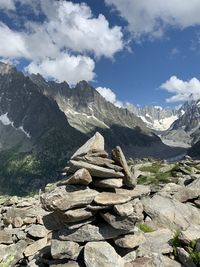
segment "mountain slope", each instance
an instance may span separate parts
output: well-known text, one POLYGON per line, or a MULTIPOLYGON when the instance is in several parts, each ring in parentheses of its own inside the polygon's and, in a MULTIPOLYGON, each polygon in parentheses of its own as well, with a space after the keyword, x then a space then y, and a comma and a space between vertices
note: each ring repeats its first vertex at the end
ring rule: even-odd
POLYGON ((200 138, 200 100, 196 101, 190 101, 185 103, 181 108, 184 112, 184 114, 177 119, 171 126, 170 129, 167 130, 162 137, 163 140, 171 141, 171 142, 179 140, 181 141, 183 146, 185 145, 185 146, 189 147, 196 143, 200 138))
POLYGON ((1 192, 19 193, 26 193, 43 187, 46 183, 57 179, 60 172, 75 149, 85 142, 87 138, 94 134, 94 132, 99 131, 104 135, 106 144, 106 149, 110 150, 117 145, 120 145, 128 157, 144 157, 149 156, 153 157, 166 158, 173 157, 183 153, 183 149, 171 148, 163 144, 158 136, 148 129, 143 121, 135 115, 126 109, 117 108, 112 104, 104 99, 97 91, 84 81, 77 84, 74 88, 70 88, 67 83, 58 83, 51 81, 46 81, 39 75, 34 75, 27 77, 13 67, 4 63, 0 63, 0 167, 0 188, 1 192))
POLYGON ((153 130, 158 131, 164 131, 168 129, 172 124, 172 123, 180 117, 181 113, 179 110, 171 109, 167 108, 167 109, 160 108, 162 107, 153 106, 137 107, 130 103, 127 107, 128 110, 133 113, 137 116, 141 118, 146 125, 153 130))
POLYGON ((28 78, 11 66, 1 63, 0 68, 0 130, 2 134, 0 137, 1 151, 4 156, 0 157, 0 162, 1 168, 0 172, 1 178, 0 183, 1 191, 6 190, 10 186, 12 175, 14 180, 13 187, 19 190, 26 188, 28 183, 32 184, 36 183, 38 187, 43 185, 49 180, 56 178, 56 169, 63 165, 72 153, 80 144, 86 140, 85 136, 69 125, 66 116, 60 110, 56 102, 52 99, 43 95, 34 83, 28 78), (23 177, 28 175, 28 171, 26 174, 26 161, 27 155, 31 157, 29 164, 37 165, 34 176, 31 167, 29 177, 23 177), (20 187, 16 178, 21 179, 20 187), (10 168, 11 165, 16 165, 16 168, 10 168), (18 158, 23 160, 18 163, 18 158), (39 176, 39 169, 41 172, 39 176))

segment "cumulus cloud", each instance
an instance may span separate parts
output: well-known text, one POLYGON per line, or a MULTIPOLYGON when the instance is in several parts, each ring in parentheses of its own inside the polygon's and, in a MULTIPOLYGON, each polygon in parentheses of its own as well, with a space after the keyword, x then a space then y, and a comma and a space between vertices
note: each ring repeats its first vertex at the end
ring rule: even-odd
POLYGON ((65 80, 70 84, 75 84, 77 81, 77 73, 78 75, 79 80, 86 80, 88 81, 93 79, 95 75, 94 71, 93 73, 95 63, 94 62, 91 58, 84 56, 74 56, 64 55, 60 58, 54 59, 55 60, 50 59, 47 59, 40 62, 32 62, 26 69, 28 72, 37 74, 38 72, 46 78, 54 78, 59 81, 63 81, 65 80))
POLYGON ((200 6, 200 0, 174 0, 172 1, 154 0, 143 1, 139 0, 104 0, 108 5, 112 5, 119 13, 128 23, 128 28, 133 34, 136 38, 140 38, 144 36, 148 36, 157 38, 162 36, 167 28, 168 27, 176 27, 182 29, 200 24, 200 18, 199 14, 200 6))
MULTIPOLYGON (((97 17, 93 15, 90 7, 83 3, 77 4, 70 1, 60 1, 48 0, 44 1, 16 0, 10 0, 10 10, 13 9, 17 20, 18 16, 17 7, 16 3, 19 2, 24 6, 24 12, 29 8, 36 14, 43 14, 43 20, 29 20, 25 13, 25 18, 23 27, 17 31, 10 28, 1 22, 0 25, 0 58, 20 59, 24 58, 30 61, 30 65, 25 69, 29 71, 39 72, 47 77, 52 77, 59 81, 67 80, 70 83, 75 83, 83 79, 88 81, 94 79, 95 59, 102 57, 112 58, 118 51, 122 50, 124 45, 123 38, 122 29, 117 26, 110 27, 109 23, 105 17, 101 14, 97 17)), ((5 3, 7 3, 6 9, 9 9, 9 5, 7 1, 0 0, 0 9, 5 9, 5 3)))
POLYGON ((13 0, 0 0, 0 9, 10 10, 14 10, 15 8, 15 4, 13 0))
POLYGON ((185 81, 179 79, 175 76, 172 76, 172 77, 160 86, 160 88, 166 90, 170 93, 174 94, 174 95, 166 100, 168 102, 177 102, 191 100, 191 99, 195 100, 200 99, 200 80, 199 80, 196 78, 192 78, 191 80, 185 81))
POLYGON ((10 58, 8 57, 12 58, 29 57, 24 38, 22 34, 13 30, 12 30, 2 23, 0 23, 0 41, 1 39, 0 46, 0 55, 1 57, 10 58))
POLYGON ((118 107, 123 107, 123 103, 121 101, 117 100, 116 94, 109 88, 103 87, 99 87, 95 89, 105 98, 105 99, 113 104, 118 107))

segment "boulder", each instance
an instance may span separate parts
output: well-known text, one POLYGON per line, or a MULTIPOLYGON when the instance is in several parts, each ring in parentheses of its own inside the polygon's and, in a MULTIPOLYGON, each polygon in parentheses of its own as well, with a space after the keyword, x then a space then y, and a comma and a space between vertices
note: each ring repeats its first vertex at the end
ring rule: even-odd
POLYGON ((101 212, 101 215, 104 220, 113 227, 113 228, 122 230, 129 231, 133 230, 134 227, 137 220, 137 217, 133 215, 127 216, 119 216, 114 214, 110 212, 101 212))
POLYGON ((91 218, 93 216, 93 212, 89 211, 91 210, 86 210, 85 208, 81 208, 79 209, 67 210, 66 212, 62 213, 63 218, 66 223, 70 223, 77 222, 87 219, 91 218))
POLYGON ((37 238, 41 238, 46 237, 47 233, 47 232, 46 228, 42 225, 37 225, 33 224, 28 230, 28 234, 32 236, 33 237, 37 238))
POLYGON ((133 205, 129 202, 128 203, 120 204, 114 206, 114 210, 116 213, 117 214, 121 216, 127 216, 131 215, 134 211, 133 205))
POLYGON ((124 248, 128 248, 131 249, 137 247, 142 244, 145 243, 146 239, 144 234, 141 232, 137 232, 139 233, 132 234, 128 234, 122 237, 116 238, 115 240, 115 244, 120 247, 124 248))
POLYGON ((81 156, 86 154, 89 153, 93 153, 100 152, 104 150, 104 137, 98 132, 96 132, 94 136, 91 138, 82 146, 73 154, 72 159, 78 157, 76 156, 81 156))
POLYGON ((194 188, 187 187, 183 188, 174 194, 174 198, 181 202, 186 202, 186 201, 194 199, 200 196, 200 189, 198 188, 194 188))
POLYGON ((112 267, 110 266, 117 267, 124 267, 125 262, 124 261, 116 252, 112 246, 109 243, 105 242, 89 242, 85 245, 84 252, 84 260, 86 267, 112 267))
POLYGON ((0 244, 12 244, 13 243, 12 236, 11 234, 6 232, 7 231, 1 230, 0 231, 0 244))
POLYGON ((58 210, 62 211, 66 211, 70 209, 75 208, 83 207, 91 203, 95 197, 95 196, 99 194, 97 191, 86 187, 79 187, 67 186, 69 187, 61 186, 63 187, 58 187, 53 190, 52 192, 44 194, 41 197, 41 201, 45 209, 51 211, 58 210))
POLYGON ((47 239, 46 237, 41 239, 40 239, 34 242, 28 246, 26 248, 24 252, 24 255, 27 257, 34 255, 39 251, 44 248, 47 244, 47 239))
POLYGON ((159 229, 159 230, 149 233, 145 233, 144 235, 147 241, 140 245, 137 251, 138 256, 140 257, 147 256, 151 256, 152 252, 153 253, 167 254, 173 251, 173 249, 171 245, 170 246, 170 241, 174 238, 174 234, 171 230, 167 229, 159 229))
POLYGON ((53 239, 51 243, 51 254, 53 259, 68 259, 75 260, 77 259, 80 252, 80 249, 79 244, 76 243, 72 241, 62 241, 54 239, 53 239))
POLYGON ((195 240, 200 239, 200 225, 190 225, 185 231, 181 231, 179 235, 179 240, 180 240, 185 243, 188 244, 192 241, 195 240))
POLYGON ((135 187, 137 182, 137 178, 135 177, 133 173, 130 172, 127 162, 123 153, 120 147, 118 145, 116 148, 112 150, 112 159, 120 166, 122 166, 125 174, 124 179, 124 184, 128 187, 133 188, 135 187))
POLYGON ((181 203, 177 200, 166 197, 161 196, 157 194, 151 198, 147 198, 142 200, 142 202, 144 207, 144 211, 151 217, 153 221, 159 225, 170 228, 175 229, 181 229, 185 230, 186 229, 192 224, 197 224, 197 226, 200 222, 200 210, 189 203, 184 203, 186 204, 181 203))
POLYGON ((184 267, 197 267, 192 260, 189 253, 183 248, 177 247, 177 253, 179 261, 182 263, 184 267))
POLYGON ((73 184, 71 185, 78 184, 87 185, 91 183, 92 182, 92 178, 90 174, 87 169, 83 168, 78 170, 74 173, 74 174, 70 176, 66 179, 59 182, 58 181, 58 185, 65 185, 70 184, 68 185, 73 184))
POLYGON ((130 231, 127 231, 116 229, 107 224, 102 223, 97 226, 89 224, 83 226, 75 230, 63 229, 59 231, 59 239, 62 240, 67 240, 77 242, 78 242, 98 241, 112 239, 124 234, 128 233, 130 231))

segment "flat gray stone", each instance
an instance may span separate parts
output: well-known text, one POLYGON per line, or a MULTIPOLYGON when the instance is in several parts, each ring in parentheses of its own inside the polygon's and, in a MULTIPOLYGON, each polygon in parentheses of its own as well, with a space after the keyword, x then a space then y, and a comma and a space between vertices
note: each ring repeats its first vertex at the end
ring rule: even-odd
POLYGON ((135 198, 146 196, 150 194, 151 190, 149 186, 141 185, 135 185, 137 186, 133 189, 115 189, 115 192, 121 194, 128 196, 130 196, 132 199, 135 198))
POLYGON ((109 243, 100 241, 102 242, 89 242, 85 245, 84 252, 84 260, 86 267, 124 267, 125 261, 118 255, 114 249, 109 243))
POLYGON ((144 207, 144 211, 151 217, 153 221, 159 225, 170 228, 171 229, 180 229, 184 230, 188 228, 191 224, 196 224, 198 225, 200 221, 200 210, 192 205, 188 203, 182 203, 174 199, 173 199, 166 197, 161 196, 156 194, 151 198, 147 198, 142 200, 143 205, 144 207))
POLYGON ((162 256, 162 263, 164 264, 163 267, 182 267, 182 265, 178 262, 174 260, 173 260, 166 256, 162 256))
POLYGON ((124 179, 124 183, 127 187, 134 188, 136 186, 137 182, 137 177, 132 173, 131 172, 128 166, 127 162, 123 153, 120 147, 118 145, 116 148, 112 150, 112 158, 118 165, 122 166, 124 171, 125 175, 123 179, 124 179))
POLYGON ((131 200, 131 197, 129 196, 124 195, 115 193, 103 192, 101 193, 100 193, 94 198, 94 202, 101 205, 113 205, 125 203, 131 200))
POLYGON ((52 192, 44 194, 41 197, 41 201, 43 206, 46 210, 53 211, 55 210, 66 211, 73 208, 77 208, 86 206, 92 202, 95 197, 100 193, 90 188, 84 188, 78 187, 74 188, 73 186, 69 186, 69 191, 71 187, 71 192, 66 190, 65 186, 61 186, 63 187, 58 187, 53 190, 52 192))
POLYGON ((12 236, 12 235, 3 230, 0 230, 0 244, 12 244, 13 243, 12 236))
POLYGON ((43 238, 33 242, 33 243, 26 247, 25 252, 24 250, 24 255, 27 257, 34 255, 39 251, 44 248, 47 244, 47 238, 45 238, 47 237, 43 238))
POLYGON ((87 185, 91 183, 92 182, 92 178, 90 174, 87 169, 82 168, 82 169, 77 170, 74 174, 70 176, 66 179, 59 182, 58 181, 58 185, 77 184, 87 185))
POLYGON ((183 267, 197 267, 192 260, 189 253, 183 248, 177 247, 177 253, 179 261, 185 266, 183 267))
POLYGON ((104 220, 113 227, 113 228, 122 230, 129 231, 133 230, 134 227, 137 220, 137 219, 138 218, 133 215, 127 216, 129 217, 124 217, 112 214, 113 213, 107 212, 101 212, 101 215, 104 220))
MULTIPOLYGON (((138 258, 133 261, 134 262, 129 263, 128 262, 126 266, 125 264, 125 267, 159 267, 154 265, 156 264, 153 263, 153 259, 151 258, 145 257, 141 257, 143 258, 138 258)), ((162 267, 164 267, 163 265, 162 267)))
POLYGON ((144 243, 145 243, 146 240, 145 235, 141 232, 137 232, 139 233, 124 235, 126 236, 120 237, 115 239, 115 244, 120 247, 125 248, 130 248, 128 249, 134 248, 144 243))
POLYGON ((179 239, 185 243, 188 244, 192 241, 195 240, 200 239, 200 225, 190 225, 185 231, 181 231, 179 235, 179 239))
POLYGON ((114 206, 114 210, 116 213, 117 214, 120 216, 127 216, 131 215, 134 211, 133 205, 129 202, 127 203, 116 205, 114 206))
MULTIPOLYGON (((114 164, 114 161, 112 159, 104 158, 96 156, 92 156, 87 155, 80 157, 76 157, 76 161, 80 161, 78 160, 82 161, 87 162, 91 164, 96 165, 103 167, 105 167, 107 163, 108 164, 114 164)), ((123 169, 119 166, 115 165, 118 167, 119 167, 119 171, 120 171, 123 169)))
POLYGON ((68 259, 75 260, 77 259, 80 252, 80 249, 79 244, 76 243, 72 241, 62 241, 53 239, 51 242, 51 254, 53 259, 68 259))
POLYGON ((123 180, 120 178, 110 178, 106 179, 93 179, 93 185, 98 188, 98 187, 101 188, 121 188, 123 185, 123 180))
POLYGON ((86 208, 79 208, 81 209, 77 209, 69 210, 63 213, 63 216, 64 220, 66 223, 82 221, 83 220, 88 219, 93 216, 94 213, 90 211, 85 209, 86 208))
POLYGON ((70 166, 69 173, 74 173, 78 170, 82 168, 84 168, 88 170, 90 174, 94 177, 109 178, 114 178, 118 177, 120 178, 124 177, 124 174, 121 172, 116 172, 115 170, 108 168, 102 167, 85 162, 81 161, 70 160, 69 163, 69 168, 70 166))
POLYGON ((200 196, 200 189, 198 188, 192 189, 194 188, 190 188, 184 187, 186 188, 183 188, 174 194, 174 199, 175 197, 178 201, 183 202, 197 198, 200 196))
POLYGON ((78 242, 98 241, 112 239, 124 234, 128 233, 128 231, 127 231, 116 229, 105 223, 106 224, 99 224, 99 226, 97 226, 89 224, 83 226, 75 230, 64 229, 59 231, 59 239, 62 240, 67 240, 77 242, 78 242))
POLYGON ((159 230, 149 233, 145 233, 144 235, 147 241, 140 245, 137 251, 137 255, 140 257, 147 256, 151 256, 153 252, 154 253, 167 254, 173 251, 173 249, 169 242, 171 240, 174 238, 174 234, 171 230, 167 229, 159 229, 159 230))
POLYGON ((32 236, 37 238, 41 238, 46 237, 47 233, 47 232, 46 228, 42 225, 35 225, 35 224, 31 226, 28 230, 28 234, 32 236))
POLYGON ((86 154, 90 152, 90 153, 94 153, 99 152, 104 150, 104 137, 98 132, 96 132, 94 136, 91 138, 82 146, 73 154, 72 159, 78 156, 81 156, 86 154))

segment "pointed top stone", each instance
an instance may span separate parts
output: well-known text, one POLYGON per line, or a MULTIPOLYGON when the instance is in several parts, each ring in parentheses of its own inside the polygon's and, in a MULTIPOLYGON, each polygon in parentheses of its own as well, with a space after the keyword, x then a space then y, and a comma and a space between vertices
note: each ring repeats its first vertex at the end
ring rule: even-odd
POLYGON ((88 153, 89 152, 95 152, 93 153, 99 152, 104 150, 104 137, 98 132, 96 132, 94 136, 91 138, 82 146, 75 152, 71 158, 72 159, 76 158, 75 157, 84 155, 88 153))

